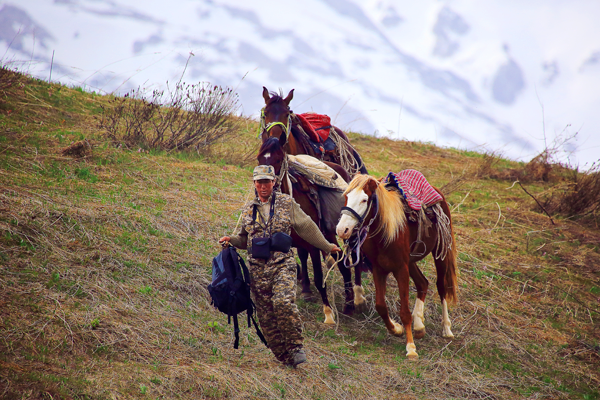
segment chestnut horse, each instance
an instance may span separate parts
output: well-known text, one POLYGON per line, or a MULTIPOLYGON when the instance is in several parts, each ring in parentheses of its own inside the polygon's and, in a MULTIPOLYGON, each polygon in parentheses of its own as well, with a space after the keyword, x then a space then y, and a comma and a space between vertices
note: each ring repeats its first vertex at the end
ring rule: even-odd
MULTIPOLYGON (((327 240, 332 243, 337 243, 335 232, 335 228, 341 208, 344 204, 344 198, 341 191, 319 187, 300 175, 294 173, 291 193, 295 201, 299 204, 301 208, 318 226, 327 240), (315 193, 318 193, 321 211, 321 217, 319 220, 319 211, 312 199, 315 193)), ((297 248, 302 265, 302 294, 307 297, 311 294, 308 274, 307 261, 310 254, 313 267, 315 285, 321 296, 326 324, 335 324, 333 313, 327 295, 326 285, 323 281, 323 275, 320 251, 301 238, 292 229, 293 246, 297 248)), ((272 165, 278 178, 277 186, 285 193, 290 193, 288 186, 289 181, 282 176, 282 169, 286 155, 278 138, 269 138, 260 148, 257 158, 259 165, 272 165)), ((356 272, 356 280, 354 288, 351 279, 351 270, 344 267, 338 262, 338 267, 343 277, 345 293, 345 305, 342 313, 352 315, 356 307, 365 304, 360 278, 360 272, 356 272)), ((345 170, 336 164, 327 162, 325 163, 333 169, 348 183, 349 177, 345 170)))
POLYGON ((332 150, 318 150, 320 144, 312 143, 301 128, 300 120, 291 110, 289 105, 293 97, 293 88, 285 98, 275 93, 271 93, 263 86, 263 97, 266 103, 261 116, 262 131, 260 132, 263 144, 269 137, 277 137, 284 145, 284 151, 290 155, 306 154, 325 161, 333 162, 340 165, 349 173, 351 177, 358 173, 366 174, 368 172, 358 152, 351 146, 348 138, 343 131, 336 127, 332 127, 339 140, 331 144, 337 147, 332 150))
POLYGON ((442 197, 442 201, 433 206, 436 218, 420 240, 417 223, 406 218, 404 200, 396 188, 387 187, 379 180, 367 175, 357 175, 351 182, 344 194, 346 198, 346 205, 336 229, 339 237, 347 240, 354 229, 367 229, 367 233, 361 249, 371 263, 374 283, 376 291, 376 309, 391 334, 401 336, 406 329, 407 355, 411 360, 418 357, 413 339, 412 325, 414 325, 414 338, 421 338, 425 335, 424 316, 424 304, 429 282, 420 270, 416 263, 436 248, 434 259, 437 273, 437 288, 442 304, 442 337, 453 338, 448 311, 448 303, 454 303, 457 299, 457 280, 456 249, 449 207, 444 197, 439 190, 434 188, 442 197), (390 318, 385 299, 387 277, 391 273, 395 278, 399 287, 401 325, 390 318), (417 298, 412 315, 409 308, 409 277, 413 279, 417 290, 417 298), (425 251, 419 254, 411 254, 411 244, 419 240, 420 246, 425 245, 425 251), (447 217, 446 242, 439 225, 447 217))

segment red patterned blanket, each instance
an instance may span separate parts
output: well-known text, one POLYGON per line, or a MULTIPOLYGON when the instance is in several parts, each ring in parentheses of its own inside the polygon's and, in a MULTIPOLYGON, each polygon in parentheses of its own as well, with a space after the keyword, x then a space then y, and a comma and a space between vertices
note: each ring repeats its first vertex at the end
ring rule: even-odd
POLYGON ((410 207, 415 210, 420 210, 423 205, 430 206, 439 202, 442 200, 442 196, 429 184, 423 174, 418 171, 409 169, 396 173, 390 172, 384 182, 398 188, 403 195, 410 207))

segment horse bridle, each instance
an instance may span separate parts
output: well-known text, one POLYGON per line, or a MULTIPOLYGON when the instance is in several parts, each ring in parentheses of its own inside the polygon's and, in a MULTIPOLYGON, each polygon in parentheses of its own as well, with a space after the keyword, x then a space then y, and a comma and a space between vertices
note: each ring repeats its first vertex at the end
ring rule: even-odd
POLYGON ((286 143, 288 139, 291 132, 292 122, 291 123, 292 116, 292 112, 288 109, 288 118, 287 125, 279 121, 272 122, 265 125, 265 120, 264 107, 261 111, 261 115, 259 136, 264 132, 268 133, 273 127, 280 125, 286 134, 286 143))
POLYGON ((369 200, 369 203, 367 209, 363 215, 358 214, 355 210, 350 207, 344 206, 341 210, 341 215, 347 215, 357 220, 359 224, 356 235, 351 237, 345 241, 351 251, 345 254, 343 261, 344 266, 347 268, 355 267, 360 261, 360 250, 362 245, 367 238, 370 228, 378 213, 378 200, 376 194, 373 194, 369 200), (365 219, 368 215, 373 205, 375 205, 375 211, 373 216, 367 225, 364 225, 365 219), (356 254, 356 261, 349 265, 349 257, 354 251, 356 254))

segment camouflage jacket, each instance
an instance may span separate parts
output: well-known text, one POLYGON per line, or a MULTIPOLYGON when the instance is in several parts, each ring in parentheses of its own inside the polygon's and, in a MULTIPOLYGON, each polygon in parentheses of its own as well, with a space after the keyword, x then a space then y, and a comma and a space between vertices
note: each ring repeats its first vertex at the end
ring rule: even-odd
MULTIPOLYGON (((334 245, 327 241, 317 226, 312 220, 289 195, 277 191, 275 200, 273 217, 269 220, 271 197, 267 203, 262 203, 256 198, 245 205, 242 212, 240 229, 235 236, 230 236, 230 243, 238 248, 246 249, 253 238, 281 232, 290 234, 293 228, 297 234, 312 245, 325 252, 330 253, 334 245), (255 205, 258 209, 256 221, 253 221, 253 212, 255 205)), ((272 252, 270 262, 278 262, 293 255, 291 249, 289 253, 272 252)), ((252 263, 253 258, 250 253, 249 258, 252 263)))

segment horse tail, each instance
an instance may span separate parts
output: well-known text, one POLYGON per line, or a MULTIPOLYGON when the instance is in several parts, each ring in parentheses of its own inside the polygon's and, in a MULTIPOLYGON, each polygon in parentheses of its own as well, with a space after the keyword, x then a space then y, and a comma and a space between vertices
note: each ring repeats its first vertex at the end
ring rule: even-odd
POLYGON ((446 270, 444 278, 445 298, 449 304, 455 304, 458 300, 458 284, 457 280, 458 274, 457 257, 458 253, 455 238, 453 225, 449 207, 443 194, 436 188, 436 189, 443 199, 440 205, 443 211, 446 215, 450 223, 449 225, 451 240, 451 246, 448 246, 447 252, 444 258, 444 262, 446 265, 446 270))

